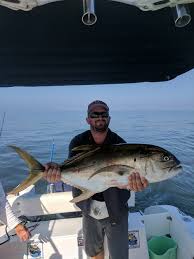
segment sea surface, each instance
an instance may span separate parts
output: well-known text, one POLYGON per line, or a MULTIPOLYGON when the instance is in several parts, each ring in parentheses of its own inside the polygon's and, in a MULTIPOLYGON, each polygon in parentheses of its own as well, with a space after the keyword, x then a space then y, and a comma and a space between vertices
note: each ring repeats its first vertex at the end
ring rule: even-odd
MULTIPOLYGON (((129 143, 144 143, 158 145, 172 152, 181 162, 183 166, 183 172, 171 179, 158 183, 152 184, 145 190, 136 194, 136 205, 135 210, 142 210, 146 207, 158 204, 167 204, 176 206, 185 213, 194 217, 194 111, 112 111, 110 128, 121 136, 129 143)), ((13 144, 24 149, 34 155, 40 162, 45 163, 50 160, 52 143, 54 138, 54 152, 53 161, 61 162, 66 158, 68 153, 68 145, 72 137, 88 128, 85 119, 85 112, 69 111, 46 113, 30 113, 26 114, 25 111, 19 113, 7 113, 0 141, 0 178, 6 191, 8 191, 19 184, 28 174, 27 167, 14 151, 7 146, 13 144)), ((46 191, 46 182, 42 179, 36 186, 36 191, 42 193, 46 191)), ((3 116, 3 111, 0 115, 0 123, 3 116)))

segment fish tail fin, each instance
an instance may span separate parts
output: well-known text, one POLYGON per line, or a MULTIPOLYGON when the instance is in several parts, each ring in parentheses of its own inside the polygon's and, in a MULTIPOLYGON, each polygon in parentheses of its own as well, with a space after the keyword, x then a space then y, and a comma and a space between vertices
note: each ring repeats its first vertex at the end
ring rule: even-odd
POLYGON ((15 150, 18 154, 26 163, 30 170, 29 175, 24 181, 11 191, 7 194, 16 194, 25 189, 31 185, 35 183, 40 179, 42 178, 43 173, 45 169, 43 165, 40 163, 32 156, 25 151, 21 149, 18 147, 12 145, 8 147, 10 147, 15 150))

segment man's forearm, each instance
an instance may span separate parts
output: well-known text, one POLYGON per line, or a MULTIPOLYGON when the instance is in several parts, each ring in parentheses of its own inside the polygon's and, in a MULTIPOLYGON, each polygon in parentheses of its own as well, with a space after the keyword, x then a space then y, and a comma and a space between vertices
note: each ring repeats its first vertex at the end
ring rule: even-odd
POLYGON ((20 222, 21 224, 21 220, 19 220, 11 208, 11 207, 8 201, 7 200, 6 204, 7 224, 8 228, 11 229, 15 228, 20 222))
POLYGON ((10 205, 6 198, 1 182, 0 183, 0 220, 3 224, 7 225, 10 230, 14 228, 21 222, 16 216, 12 210, 10 205))

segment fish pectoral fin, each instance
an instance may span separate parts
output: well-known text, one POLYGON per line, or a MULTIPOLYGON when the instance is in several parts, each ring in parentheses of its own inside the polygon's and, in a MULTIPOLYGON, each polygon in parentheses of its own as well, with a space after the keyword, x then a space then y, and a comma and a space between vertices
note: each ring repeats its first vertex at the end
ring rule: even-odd
POLYGON ((111 166, 104 167, 93 173, 88 179, 88 180, 95 176, 95 175, 100 174, 106 172, 114 172, 118 174, 118 175, 122 175, 124 173, 129 172, 135 169, 135 168, 130 166, 124 165, 109 165, 111 166))
POLYGON ((35 183, 40 179, 42 178, 42 173, 36 174, 31 173, 24 181, 11 191, 7 194, 16 194, 24 190, 31 185, 35 183))
POLYGON ((75 203, 77 203, 83 200, 85 200, 89 198, 95 194, 95 193, 88 190, 84 190, 80 195, 72 199, 70 202, 75 203))

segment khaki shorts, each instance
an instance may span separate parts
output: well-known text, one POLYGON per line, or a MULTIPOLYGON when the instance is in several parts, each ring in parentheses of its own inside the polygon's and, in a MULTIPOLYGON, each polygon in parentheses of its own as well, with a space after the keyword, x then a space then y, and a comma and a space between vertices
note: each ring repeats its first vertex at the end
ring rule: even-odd
POLYGON ((83 230, 85 246, 85 251, 88 256, 92 257, 97 255, 103 251, 104 243, 104 236, 106 233, 107 239, 110 259, 128 259, 128 213, 124 212, 123 216, 119 224, 113 225, 109 222, 109 218, 98 220, 94 218, 87 215, 83 215, 83 230))

